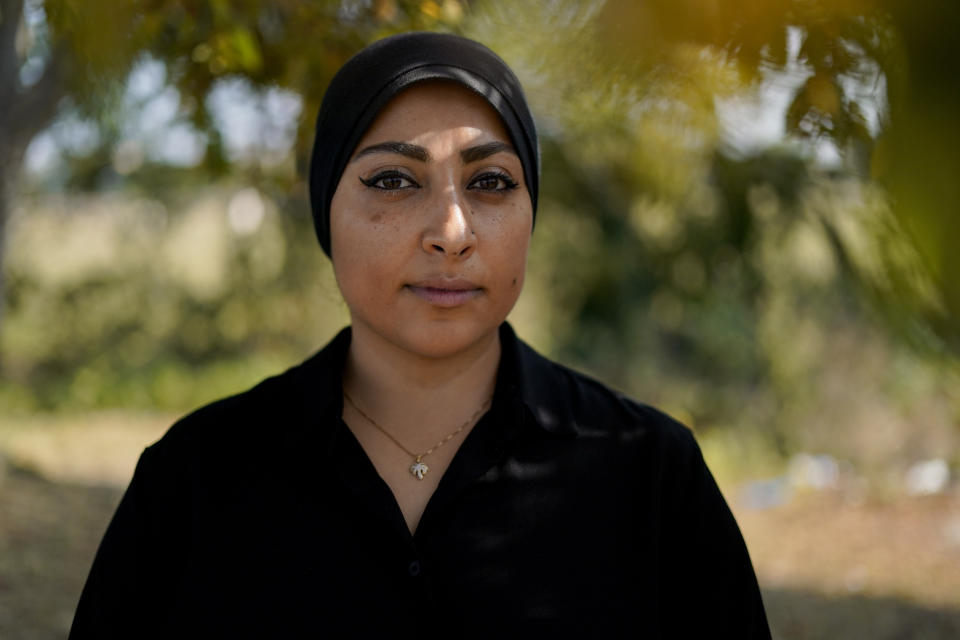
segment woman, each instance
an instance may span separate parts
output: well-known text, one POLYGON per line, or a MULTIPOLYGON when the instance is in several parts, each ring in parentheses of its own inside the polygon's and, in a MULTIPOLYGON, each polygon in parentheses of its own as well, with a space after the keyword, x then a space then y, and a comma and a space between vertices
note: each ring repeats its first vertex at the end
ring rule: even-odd
POLYGON ((516 77, 496 55, 477 43, 450 35, 412 33, 381 40, 358 54, 334 77, 320 110, 310 183, 316 229, 351 314, 351 325, 308 361, 239 395, 208 405, 177 423, 161 440, 145 451, 95 560, 75 618, 72 637, 169 637, 173 634, 368 637, 393 633, 448 637, 533 634, 659 637, 769 637, 759 591, 742 538, 688 430, 662 414, 540 356, 516 338, 505 319, 520 293, 537 198, 539 163, 535 127, 516 77))

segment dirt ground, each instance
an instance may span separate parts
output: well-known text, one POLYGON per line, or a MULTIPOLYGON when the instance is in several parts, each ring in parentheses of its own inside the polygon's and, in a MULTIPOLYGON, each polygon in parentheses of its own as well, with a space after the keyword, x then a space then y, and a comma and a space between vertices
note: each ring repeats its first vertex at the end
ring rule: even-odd
MULTIPOLYGON (((833 638, 882 640, 907 639, 953 640, 960 637, 960 493, 896 500, 851 502, 838 492, 807 492, 771 509, 748 508, 738 485, 724 488, 746 538, 761 583, 774 637, 784 640, 833 638)), ((7 640, 41 640, 65 637, 92 557, 141 448, 161 434, 168 417, 99 416, 94 424, 40 425, 0 430, 0 638, 7 640)))
POLYGON ((795 640, 841 638, 845 640, 960 639, 960 498, 956 494, 853 504, 834 493, 820 492, 793 498, 789 503, 772 509, 752 510, 738 506, 734 497, 732 505, 748 545, 763 590, 768 616, 776 638, 795 640))

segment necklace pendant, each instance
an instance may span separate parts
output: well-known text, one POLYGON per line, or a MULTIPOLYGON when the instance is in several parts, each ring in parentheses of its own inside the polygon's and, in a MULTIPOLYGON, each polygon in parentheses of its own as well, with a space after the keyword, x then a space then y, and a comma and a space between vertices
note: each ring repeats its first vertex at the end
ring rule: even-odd
POLYGON ((417 456, 415 462, 411 465, 410 470, 411 474, 415 476, 419 480, 423 480, 425 474, 429 471, 429 467, 421 461, 422 456, 417 456))

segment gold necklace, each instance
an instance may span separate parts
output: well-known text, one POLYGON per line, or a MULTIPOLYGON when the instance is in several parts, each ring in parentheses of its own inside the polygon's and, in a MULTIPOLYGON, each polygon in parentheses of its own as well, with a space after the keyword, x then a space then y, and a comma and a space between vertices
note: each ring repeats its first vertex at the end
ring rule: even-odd
POLYGON ((362 410, 357 405, 347 392, 343 390, 344 397, 357 412, 371 424, 380 431, 402 450, 413 458, 414 462, 409 469, 412 475, 421 481, 430 468, 421 460, 425 457, 460 433, 486 411, 493 399, 489 397, 478 410, 471 415, 469 419, 448 435, 423 453, 417 454, 408 449, 391 434, 362 410))

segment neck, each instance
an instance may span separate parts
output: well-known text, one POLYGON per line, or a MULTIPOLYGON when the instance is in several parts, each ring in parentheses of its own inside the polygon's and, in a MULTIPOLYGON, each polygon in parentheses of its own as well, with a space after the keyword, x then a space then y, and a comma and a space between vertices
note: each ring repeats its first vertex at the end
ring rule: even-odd
POLYGON ((492 396, 500 357, 500 339, 496 331, 461 352, 445 357, 429 357, 404 350, 365 328, 354 325, 343 378, 344 388, 363 410, 413 445, 421 438, 426 442, 460 424, 492 396))

